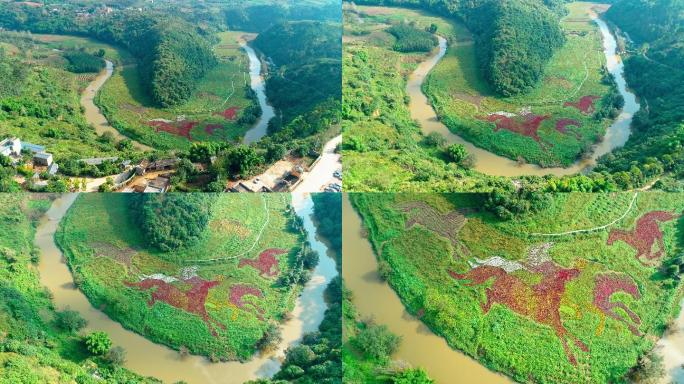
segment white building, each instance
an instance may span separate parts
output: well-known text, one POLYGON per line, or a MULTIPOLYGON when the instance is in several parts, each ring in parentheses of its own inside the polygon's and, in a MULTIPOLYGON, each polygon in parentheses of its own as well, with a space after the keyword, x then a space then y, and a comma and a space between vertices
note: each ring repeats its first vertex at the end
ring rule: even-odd
POLYGON ((22 145, 21 141, 18 138, 14 137, 12 138, 8 138, 0 141, 0 154, 9 157, 16 157, 21 155, 22 145))

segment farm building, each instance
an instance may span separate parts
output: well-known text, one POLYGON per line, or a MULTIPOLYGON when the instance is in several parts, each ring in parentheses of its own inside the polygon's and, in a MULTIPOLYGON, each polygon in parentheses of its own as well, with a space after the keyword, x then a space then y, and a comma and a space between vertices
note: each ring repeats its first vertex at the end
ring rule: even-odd
POLYGON ((39 153, 35 153, 33 157, 33 161, 35 165, 51 166, 53 163, 53 159, 52 154, 50 154, 45 152, 41 152, 39 153))

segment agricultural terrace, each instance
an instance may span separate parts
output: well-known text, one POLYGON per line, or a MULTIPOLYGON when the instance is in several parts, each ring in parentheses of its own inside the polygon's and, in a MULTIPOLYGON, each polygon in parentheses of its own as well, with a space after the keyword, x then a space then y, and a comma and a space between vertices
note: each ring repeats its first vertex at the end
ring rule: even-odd
POLYGON ((482 209, 484 195, 366 194, 352 195, 352 201, 361 214, 371 242, 381 263, 389 267, 388 280, 411 313, 417 316, 453 347, 470 355, 493 370, 500 371, 521 382, 550 383, 576 383, 578 376, 591 383, 622 382, 625 375, 641 356, 651 350, 669 322, 678 312, 682 294, 680 279, 681 265, 684 194, 639 193, 633 203, 634 194, 572 194, 554 195, 545 210, 503 222, 482 209), (583 234, 555 236, 551 234, 579 229, 591 229, 583 234))
POLYGON ((253 125, 255 118, 251 118, 258 106, 256 100, 251 98, 248 57, 240 47, 239 40, 250 37, 241 32, 232 31, 217 33, 219 40, 214 50, 219 62, 199 83, 189 100, 177 106, 166 108, 155 107, 149 95, 145 92, 136 64, 131 64, 116 68, 114 74, 103 87, 97 97, 96 102, 112 125, 125 135, 150 146, 161 149, 188 149, 193 141, 239 141, 246 131, 253 125))
POLYGON ((439 32, 455 36, 467 33, 460 25, 416 11, 397 8, 356 6, 345 10, 343 56, 343 156, 346 170, 344 184, 345 189, 359 192, 372 191, 423 190, 481 190, 488 181, 483 175, 465 169, 448 166, 442 150, 437 145, 429 143, 421 133, 420 128, 411 117, 406 90, 406 78, 427 55, 419 52, 400 53, 393 49, 397 39, 385 30, 391 26, 408 20, 424 26, 436 23, 439 32))
POLYGON ((423 87, 443 123, 453 132, 480 147, 509 158, 545 166, 568 166, 586 154, 593 144, 601 140, 616 113, 614 107, 621 108, 620 99, 612 85, 612 79, 604 68, 605 62, 600 31, 590 17, 594 3, 572 3, 567 6, 569 13, 560 21, 567 41, 565 45, 555 53, 547 66, 543 79, 535 89, 528 93, 506 98, 495 95, 481 75, 476 56, 476 48, 461 27, 437 31, 450 41, 447 54, 429 75, 423 87))
POLYGON ((237 194, 217 195, 211 207, 211 214, 207 228, 201 235, 200 240, 187 248, 164 253, 147 246, 129 208, 131 195, 80 195, 60 224, 57 239, 66 256, 79 287, 94 305, 127 328, 139 333, 156 342, 218 360, 246 360, 258 350, 257 345, 268 347, 266 340, 271 340, 274 325, 280 322, 293 307, 299 291, 298 285, 282 282, 280 277, 290 272, 301 247, 303 237, 289 203, 289 195, 237 194))
POLYGON ((117 151, 112 143, 100 141, 95 131, 89 126, 80 109, 79 99, 82 91, 97 75, 98 69, 93 72, 71 72, 91 69, 87 67, 81 67, 69 62, 66 57, 75 53, 95 63, 103 61, 94 55, 103 49, 104 57, 117 63, 127 63, 132 59, 127 53, 87 38, 71 36, 45 35, 0 31, 0 46, 9 58, 19 60, 22 70, 14 72, 14 79, 6 78, 0 89, 0 99, 3 99, 0 115, 0 138, 16 136, 25 141, 46 146, 58 161, 67 157, 75 156, 79 158, 108 155, 116 155, 117 151))

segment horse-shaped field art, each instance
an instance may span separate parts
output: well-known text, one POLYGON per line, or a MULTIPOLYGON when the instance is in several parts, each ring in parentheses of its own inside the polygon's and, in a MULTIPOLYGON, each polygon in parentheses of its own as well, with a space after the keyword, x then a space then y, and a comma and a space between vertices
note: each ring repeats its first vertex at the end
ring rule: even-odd
POLYGON ((469 280, 468 286, 482 285, 493 278, 493 285, 485 290, 487 300, 480 305, 485 315, 489 312, 493 304, 498 303, 503 305, 523 316, 532 318, 536 322, 550 326, 555 332, 561 341, 566 354, 570 362, 576 366, 577 362, 567 343, 567 339, 573 341, 575 345, 585 352, 589 351, 587 345, 567 331, 562 323, 560 315, 560 305, 567 283, 578 277, 581 271, 575 268, 561 268, 550 262, 545 262, 545 271, 540 282, 534 285, 530 285, 514 275, 506 272, 503 268, 485 265, 479 266, 463 274, 449 271, 450 276, 458 280, 469 280))
POLYGON ((229 301, 236 307, 245 311, 253 313, 259 320, 264 321, 263 315, 265 310, 252 303, 244 301, 245 296, 253 296, 257 298, 262 298, 263 294, 261 290, 257 288, 242 284, 237 284, 231 287, 229 295, 229 301))
POLYGON ((636 257, 638 261, 644 264, 649 261, 661 258, 664 254, 664 250, 663 234, 659 227, 658 223, 671 221, 679 216, 670 212, 662 211, 651 211, 639 218, 634 229, 630 231, 616 229, 612 229, 607 240, 607 245, 612 245, 618 240, 626 243, 637 251, 636 257), (657 244, 658 248, 656 251, 652 248, 657 244))
POLYGON ((637 300, 641 298, 641 295, 636 284, 629 277, 610 273, 600 274, 595 276, 594 296, 593 305, 603 314, 597 335, 602 332, 605 322, 605 316, 608 316, 626 325, 631 332, 636 336, 640 336, 643 334, 637 329, 641 322, 639 316, 626 306, 624 303, 611 301, 611 296, 616 293, 621 292, 629 294, 633 299, 637 300), (631 320, 632 324, 615 311, 615 307, 623 310, 631 320))
MULTIPOLYGON (((501 258, 495 257, 485 260, 478 260, 478 265, 469 271, 461 274, 449 270, 450 275, 453 279, 470 281, 465 286, 478 286, 493 280, 492 285, 485 289, 486 301, 480 304, 484 314, 488 313, 494 304, 500 304, 523 316, 528 317, 539 323, 550 326, 561 341, 567 357, 571 364, 577 365, 577 360, 568 345, 568 338, 584 352, 589 352, 587 345, 569 332, 561 322, 560 307, 567 284, 579 277, 582 272, 582 268, 564 268, 547 259, 546 252, 550 246, 547 242, 540 247, 532 248, 533 252, 542 253, 537 258, 521 263, 511 261, 503 263, 501 258), (513 274, 511 272, 525 270, 534 274, 540 274, 541 280, 537 283, 532 285, 513 274)), ((585 308, 589 307, 592 312, 598 312, 601 317, 598 335, 602 332, 607 316, 622 323, 635 335, 641 336, 638 327, 641 323, 640 318, 623 303, 611 301, 612 295, 619 292, 626 293, 639 300, 641 296, 636 285, 629 277, 612 273, 602 273, 594 276, 593 302, 582 306, 585 308), (616 307, 622 309, 630 319, 631 323, 615 311, 616 307)))
POLYGON ((275 277, 280 273, 278 262, 275 256, 281 254, 287 253, 287 251, 282 249, 268 249, 262 252, 261 252, 256 260, 250 259, 241 259, 238 265, 238 269, 246 265, 251 266, 258 270, 260 275, 266 277, 275 277))
POLYGON ((424 202, 420 201, 405 202, 398 205, 398 208, 408 216, 405 226, 406 229, 410 229, 416 225, 422 226, 440 236, 447 238, 455 248, 467 253, 467 249, 459 240, 458 234, 467 221, 465 214, 465 210, 456 210, 445 213, 441 212, 424 202))
POLYGON ((124 282, 125 285, 146 291, 153 290, 148 306, 152 307, 157 301, 161 301, 181 310, 200 316, 209 329, 213 336, 217 336, 213 323, 225 331, 225 326, 219 322, 210 318, 205 306, 207 297, 210 289, 220 284, 220 281, 206 281, 197 276, 193 276, 188 279, 180 280, 170 277, 164 279, 158 278, 147 278, 139 282, 134 283, 130 282, 124 282), (184 291, 171 283, 178 281, 191 286, 190 290, 184 291))

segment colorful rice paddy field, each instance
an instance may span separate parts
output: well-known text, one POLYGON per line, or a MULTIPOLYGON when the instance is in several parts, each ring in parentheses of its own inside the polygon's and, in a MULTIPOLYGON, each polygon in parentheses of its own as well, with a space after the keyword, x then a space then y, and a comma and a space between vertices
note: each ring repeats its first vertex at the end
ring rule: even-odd
POLYGON ((190 353, 207 356, 213 360, 245 360, 251 357, 272 333, 275 326, 287 317, 300 290, 299 285, 282 283, 279 278, 292 270, 290 261, 301 249, 304 238, 290 206, 289 195, 227 194, 214 196, 208 226, 197 242, 178 251, 162 252, 148 246, 131 212, 132 196, 125 194, 93 195, 80 195, 61 223, 55 239, 63 250, 78 286, 94 305, 124 326, 156 342, 190 353))
MULTIPOLYGON (((602 81, 605 58, 603 54, 600 32, 589 16, 594 3, 572 3, 568 5, 569 14, 561 21, 567 40, 565 46, 554 55, 538 87, 525 94, 506 98, 495 95, 482 76, 471 34, 463 25, 422 11, 391 7, 357 7, 364 23, 356 23, 349 41, 360 40, 366 44, 391 49, 394 43, 394 38, 383 30, 393 22, 412 22, 421 29, 434 24, 438 27, 437 34, 447 39, 448 47, 446 55, 429 75, 423 87, 443 123, 453 132, 480 147, 507 157, 544 166, 568 166, 583 156, 603 136, 610 120, 595 116, 607 102, 601 99, 610 91, 610 86, 602 81)), ((426 55, 402 54, 402 69, 404 73, 412 71, 417 63, 426 59, 426 55)))
POLYGON ((189 100, 181 105, 169 108, 159 108, 154 106, 150 98, 143 88, 137 67, 133 65, 127 65, 115 69, 113 76, 106 82, 95 101, 113 126, 131 138, 153 147, 161 149, 187 149, 193 141, 239 141, 246 131, 252 126, 254 122, 241 122, 240 118, 256 100, 250 99, 247 92, 250 82, 248 57, 239 45, 239 40, 247 36, 242 32, 218 32, 219 43, 214 47, 219 63, 198 84, 197 88, 189 100))
POLYGON ((605 61, 600 31, 589 15, 593 12, 594 3, 572 3, 567 6, 569 13, 560 21, 566 37, 566 44, 556 52, 547 66, 544 77, 536 88, 526 94, 503 98, 495 95, 481 76, 476 55, 476 47, 458 28, 455 35, 448 28, 444 33, 450 42, 446 55, 430 74, 423 87, 443 123, 453 132, 480 147, 507 157, 544 166, 568 166, 586 154, 593 144, 601 140, 612 119, 596 116, 598 112, 611 103, 603 97, 611 91, 611 83, 603 81, 605 61))
POLYGON ((683 295, 679 278, 682 251, 684 247, 684 194, 643 193, 613 194, 567 194, 550 196, 545 209, 510 220, 502 220, 482 209, 486 196, 474 194, 351 194, 352 202, 363 218, 365 230, 381 264, 386 264, 388 281, 410 313, 419 318, 435 333, 445 338, 450 346, 471 356, 493 370, 503 372, 519 382, 540 383, 596 383, 621 382, 640 357, 651 351, 677 313, 683 295))

